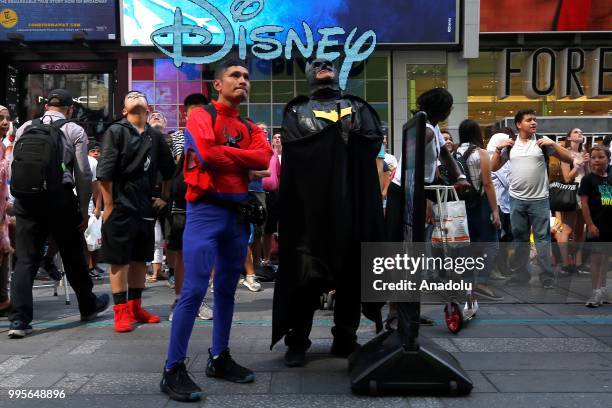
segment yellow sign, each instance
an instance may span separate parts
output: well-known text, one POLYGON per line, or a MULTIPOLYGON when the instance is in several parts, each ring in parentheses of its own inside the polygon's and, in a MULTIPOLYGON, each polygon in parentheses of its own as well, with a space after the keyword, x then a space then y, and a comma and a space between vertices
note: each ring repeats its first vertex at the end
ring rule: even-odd
POLYGON ((3 9, 0 13, 0 24, 5 28, 10 28, 14 27, 17 23, 18 19, 17 15, 15 11, 7 8, 8 9, 3 9))

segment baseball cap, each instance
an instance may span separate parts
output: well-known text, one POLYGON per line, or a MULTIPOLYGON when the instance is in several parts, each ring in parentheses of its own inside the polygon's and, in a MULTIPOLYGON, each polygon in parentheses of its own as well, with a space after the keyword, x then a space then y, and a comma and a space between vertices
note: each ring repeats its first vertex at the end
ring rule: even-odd
POLYGON ((100 149, 100 143, 96 141, 90 141, 88 144, 88 151, 90 151, 96 149, 100 149))
POLYGON ((73 100, 71 94, 67 90, 63 89, 56 89, 49 92, 47 96, 47 101, 49 101, 53 99, 57 99, 57 101, 51 102, 46 103, 50 106, 73 106, 73 100))

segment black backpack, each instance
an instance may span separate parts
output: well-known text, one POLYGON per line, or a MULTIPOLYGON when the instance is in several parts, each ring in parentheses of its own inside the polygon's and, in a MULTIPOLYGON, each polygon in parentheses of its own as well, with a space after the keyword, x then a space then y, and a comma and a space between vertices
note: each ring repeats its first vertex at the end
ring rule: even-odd
POLYGON ((16 143, 13 152, 13 160, 11 170, 11 194, 18 199, 44 199, 61 190, 63 182, 63 176, 66 166, 63 161, 64 149, 63 139, 64 135, 60 128, 70 121, 63 119, 54 121, 49 124, 42 123, 42 117, 32 121, 16 143))
POLYGON ((468 166, 467 161, 470 156, 478 147, 477 145, 470 144, 466 151, 462 154, 457 151, 453 152, 453 156, 459 166, 461 173, 465 175, 467 180, 470 185, 470 188, 458 193, 459 198, 465 201, 466 208, 473 208, 479 205, 482 194, 482 182, 479 189, 476 189, 471 178, 468 166))

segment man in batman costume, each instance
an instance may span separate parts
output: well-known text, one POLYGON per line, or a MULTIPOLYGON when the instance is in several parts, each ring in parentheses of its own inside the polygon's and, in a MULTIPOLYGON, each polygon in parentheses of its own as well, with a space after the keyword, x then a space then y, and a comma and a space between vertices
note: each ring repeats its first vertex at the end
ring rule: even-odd
MULTIPOLYGON (((280 261, 274 296, 272 346, 284 337, 288 349, 284 359, 287 366, 302 366, 306 363, 305 352, 312 344, 309 339, 314 313, 320 304, 320 295, 331 288, 336 290, 334 317, 332 355, 347 358, 358 346, 356 333, 361 318, 360 284, 360 242, 384 241, 384 220, 381 195, 376 163, 383 137, 377 112, 366 102, 356 96, 342 95, 338 82, 338 73, 330 60, 316 59, 306 65, 306 76, 311 89, 311 97, 300 96, 289 102, 285 109, 281 133, 283 148, 280 191, 279 250, 280 261)), ((380 310, 381 304, 364 304, 363 311, 368 318, 376 322, 377 331, 382 328, 380 310)))

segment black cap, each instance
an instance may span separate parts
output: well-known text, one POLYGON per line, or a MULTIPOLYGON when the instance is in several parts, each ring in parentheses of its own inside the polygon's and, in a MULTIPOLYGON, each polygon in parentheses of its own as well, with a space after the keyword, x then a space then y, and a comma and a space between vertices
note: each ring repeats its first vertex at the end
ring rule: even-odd
POLYGON ((57 99, 57 101, 51 102, 47 102, 47 106, 73 106, 73 100, 71 94, 67 90, 63 89, 55 89, 50 92, 47 96, 47 101, 50 101, 52 99, 57 99))
POLYGON ((94 140, 95 141, 90 141, 88 144, 88 151, 90 151, 96 149, 100 149, 100 143, 94 140))

